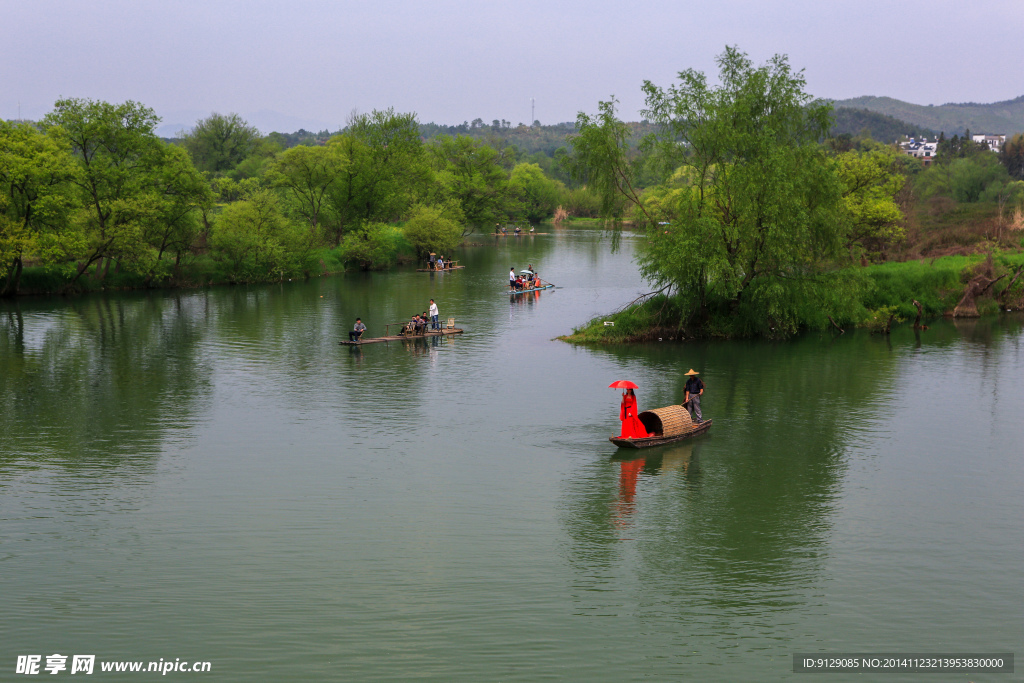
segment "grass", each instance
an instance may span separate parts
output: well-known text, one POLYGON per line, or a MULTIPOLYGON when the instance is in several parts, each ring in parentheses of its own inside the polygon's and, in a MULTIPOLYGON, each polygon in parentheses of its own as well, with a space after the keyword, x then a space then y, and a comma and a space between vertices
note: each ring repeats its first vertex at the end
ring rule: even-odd
MULTIPOLYGON (((850 321, 858 325, 876 327, 894 312, 897 320, 914 320, 918 314, 912 300, 920 301, 925 318, 938 317, 951 312, 963 294, 965 283, 978 273, 988 270, 986 254, 948 256, 927 260, 886 263, 864 267, 863 271, 870 283, 861 296, 862 319, 850 321)), ((584 344, 608 344, 677 339, 689 337, 722 338, 735 336, 735 328, 729 318, 712 316, 698 327, 683 324, 687 317, 678 299, 659 296, 609 315, 600 316, 573 330, 572 334, 559 337, 563 341, 584 344)), ((994 275, 1011 274, 1024 264, 1024 253, 994 253, 991 266, 994 275)), ((978 311, 981 315, 996 313, 1001 307, 991 294, 1002 291, 997 285, 988 295, 977 300, 978 311)), ((1019 300, 1024 294, 1024 277, 1014 286, 1014 296, 1019 300)))
MULTIPOLYGON (((983 267, 987 257, 980 254, 966 256, 958 255, 926 260, 887 263, 870 266, 865 269, 875 287, 865 295, 863 301, 865 308, 872 310, 890 306, 895 307, 900 316, 912 318, 916 316, 916 310, 911 301, 916 298, 921 304, 925 315, 931 317, 941 316, 951 311, 963 293, 965 284, 979 267, 983 267)), ((1024 265, 1024 253, 1005 253, 994 256, 993 268, 996 277, 1024 265)), ((979 312, 983 307, 983 302, 979 301, 979 312)))
POLYGON ((592 343, 607 344, 652 341, 659 339, 682 339, 685 335, 682 325, 683 312, 677 299, 659 295, 642 303, 608 315, 595 318, 580 327, 574 328, 572 334, 557 337, 566 342, 588 344, 592 343))

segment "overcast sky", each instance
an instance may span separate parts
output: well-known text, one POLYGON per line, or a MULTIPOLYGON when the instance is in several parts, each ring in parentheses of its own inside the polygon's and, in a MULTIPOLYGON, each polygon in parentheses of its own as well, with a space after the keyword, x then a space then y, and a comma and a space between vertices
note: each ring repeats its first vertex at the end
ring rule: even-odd
POLYGON ((354 108, 362 112, 390 107, 417 114, 420 121, 454 124, 479 118, 529 123, 533 97, 537 119, 546 124, 573 120, 578 111, 596 112, 597 101, 616 95, 624 118, 634 121, 643 103, 640 88, 644 78, 667 87, 685 67, 715 73, 714 59, 727 44, 738 46, 760 64, 776 53, 787 54, 793 67, 804 70, 811 94, 838 99, 866 95, 889 96, 920 104, 968 101, 993 102, 1023 95, 1024 1, 1020 0, 659 0, 513 0, 503 3, 457 0, 364 0, 358 3, 341 0, 0 0, 0 117, 41 118, 60 96, 120 101, 132 99, 154 108, 168 125, 189 125, 212 112, 235 112, 264 130, 339 129, 354 108))

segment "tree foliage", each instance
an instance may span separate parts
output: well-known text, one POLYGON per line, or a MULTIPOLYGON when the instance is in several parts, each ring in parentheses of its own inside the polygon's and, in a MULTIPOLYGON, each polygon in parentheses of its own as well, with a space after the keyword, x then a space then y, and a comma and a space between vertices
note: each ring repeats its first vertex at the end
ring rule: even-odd
POLYGON ((959 202, 969 203, 998 201, 1005 193, 1015 187, 1005 166, 999 163, 997 155, 986 150, 980 153, 946 160, 942 163, 935 163, 918 175, 915 182, 919 195, 925 199, 938 196, 951 198, 959 202))
POLYGON ((730 46, 718 58, 720 86, 711 86, 704 74, 690 69, 680 73, 677 83, 665 89, 645 81, 646 107, 643 114, 658 130, 642 143, 669 186, 661 188, 658 205, 641 196, 634 184, 639 169, 623 143, 624 125, 615 118, 613 103, 604 103, 597 121, 581 115, 575 144, 577 168, 583 168, 603 196, 606 209, 625 199, 648 235, 639 261, 643 274, 655 284, 675 288, 692 317, 725 316, 736 333, 788 334, 802 325, 818 325, 845 303, 839 293, 857 285, 854 278, 838 273, 848 226, 843 214, 843 186, 820 144, 830 127, 830 105, 807 96, 802 72, 794 72, 783 55, 756 68, 745 54, 730 46))
POLYGON ((78 204, 72 183, 78 173, 68 143, 59 129, 51 129, 45 133, 31 124, 0 121, 0 218, 0 266, 5 272, 0 294, 17 294, 26 256, 33 255, 43 262, 58 261, 66 257, 60 245, 70 216, 78 204))
POLYGON ((849 222, 849 230, 846 236, 846 247, 855 256, 867 253, 878 253, 888 245, 902 240, 904 236, 902 223, 904 216, 895 198, 907 181, 900 171, 901 156, 890 148, 881 148, 865 152, 851 151, 838 155, 835 159, 835 168, 843 187, 842 193, 843 203, 849 222))
POLYGON ((1006 168, 1009 175, 1016 180, 1024 180, 1024 134, 1019 133, 1014 135, 1005 142, 999 154, 999 159, 1006 168))
POLYGON ((349 162, 342 152, 339 145, 313 147, 309 146, 297 146, 283 152, 272 162, 267 177, 274 185, 285 189, 296 212, 305 219, 314 235, 319 233, 322 216, 330 209, 328 193, 334 184, 338 182, 349 162))
POLYGON ((265 279, 268 274, 279 279, 287 272, 309 267, 307 261, 312 245, 307 231, 287 220, 282 212, 278 198, 273 192, 263 189, 252 192, 247 198, 226 207, 214 226, 212 241, 219 257, 227 263, 230 273, 236 281, 254 281, 265 279))
POLYGON ((516 213, 530 222, 536 222, 551 218, 558 204, 564 186, 557 181, 547 177, 538 165, 533 163, 520 163, 513 168, 509 180, 509 188, 517 202, 516 213))
POLYGON ((146 196, 152 189, 154 171, 164 158, 163 144, 153 131, 159 120, 153 110, 131 101, 120 104, 80 99, 64 99, 56 102, 54 110, 43 119, 46 129, 59 127, 68 140, 80 169, 73 179, 79 189, 83 209, 77 222, 86 244, 78 271, 78 277, 93 263, 103 258, 112 259, 134 259, 140 257, 143 243, 143 220, 150 202, 146 196))
POLYGON ((250 125, 237 114, 233 113, 226 115, 213 113, 208 118, 198 120, 192 130, 181 136, 180 143, 189 153, 195 165, 199 170, 214 175, 223 174, 234 169, 256 150, 260 139, 260 133, 255 127, 250 125))
POLYGON ((501 154, 489 145, 465 135, 453 137, 441 135, 428 147, 435 170, 435 181, 441 194, 440 201, 451 198, 458 204, 469 232, 490 226, 507 218, 512 210, 512 197, 510 191, 507 172, 501 165, 502 159, 501 154))
POLYGON ((441 254, 450 253, 458 244, 462 237, 462 230, 456 222, 445 216, 440 208, 433 206, 419 205, 413 208, 411 217, 405 224, 404 231, 407 239, 420 255, 424 255, 430 252, 441 254))
POLYGON ((415 202, 426 193, 430 171, 414 114, 400 114, 389 109, 354 116, 345 132, 331 140, 328 145, 348 160, 336 182, 331 184, 326 197, 332 210, 333 232, 337 244, 347 232, 356 231, 357 236, 372 234, 358 229, 369 222, 379 223, 400 220, 415 202))

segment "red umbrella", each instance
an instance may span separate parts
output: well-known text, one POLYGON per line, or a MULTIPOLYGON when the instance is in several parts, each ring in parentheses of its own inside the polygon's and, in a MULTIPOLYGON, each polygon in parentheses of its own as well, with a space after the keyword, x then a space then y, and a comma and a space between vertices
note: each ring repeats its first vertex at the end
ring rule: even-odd
POLYGON ((609 389, 610 388, 636 389, 640 387, 631 381, 625 380, 618 380, 609 385, 609 389))

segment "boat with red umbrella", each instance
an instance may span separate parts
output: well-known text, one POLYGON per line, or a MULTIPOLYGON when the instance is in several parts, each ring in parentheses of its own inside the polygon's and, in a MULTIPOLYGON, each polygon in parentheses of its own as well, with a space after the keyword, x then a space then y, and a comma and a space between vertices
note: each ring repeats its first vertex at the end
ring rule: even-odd
MULTIPOLYGON (((679 404, 645 411, 632 417, 628 415, 630 404, 635 411, 635 398, 631 403, 624 398, 623 406, 620 410, 620 417, 624 422, 622 435, 608 437, 611 442, 622 448, 642 448, 663 445, 695 436, 707 432, 712 424, 711 418, 694 425, 688 410, 679 404), (625 423, 631 420, 634 424, 630 425, 625 423), (638 421, 640 426, 634 425, 638 421)), ((640 388, 634 383, 627 380, 619 380, 609 385, 609 388, 633 389, 640 388)))

